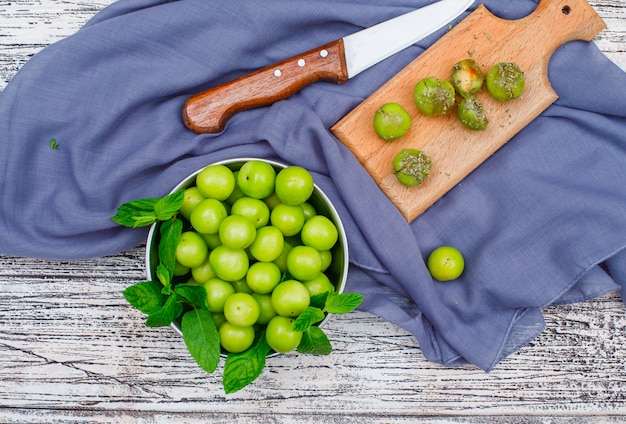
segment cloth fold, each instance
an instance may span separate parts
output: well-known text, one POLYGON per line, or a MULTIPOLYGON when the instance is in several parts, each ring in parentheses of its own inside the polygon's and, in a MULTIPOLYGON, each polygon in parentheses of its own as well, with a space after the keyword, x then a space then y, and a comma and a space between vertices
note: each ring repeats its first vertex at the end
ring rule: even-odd
MULTIPOLYGON (((571 42, 555 51, 548 73, 560 99, 410 225, 406 222, 346 147, 331 134, 329 128, 446 32, 445 28, 341 85, 317 82, 284 101, 235 115, 221 134, 193 134, 182 125, 181 107, 190 95, 431 2, 427 0, 391 0, 382 5, 374 0, 310 1, 279 0, 226 2, 214 0, 120 0, 101 11, 77 33, 46 48, 29 60, 0 94, 0 254, 55 259, 79 259, 113 254, 144 243, 147 231, 121 228, 109 219, 121 203, 138 198, 162 196, 190 173, 214 161, 235 157, 269 158, 307 167, 337 207, 347 231, 351 262, 347 290, 365 294, 362 308, 414 333, 426 358, 450 366, 469 362, 487 371, 535 337, 545 327, 541 307, 581 301, 625 288, 626 278, 626 74, 606 58, 593 43, 571 42), (453 244, 464 253, 468 267, 460 279, 446 283, 432 281, 424 261, 430 251, 441 244, 453 244), (59 148, 49 146, 53 138, 59 148)), ((484 1, 485 7, 504 19, 520 18, 533 11, 538 2, 530 0, 484 1)))

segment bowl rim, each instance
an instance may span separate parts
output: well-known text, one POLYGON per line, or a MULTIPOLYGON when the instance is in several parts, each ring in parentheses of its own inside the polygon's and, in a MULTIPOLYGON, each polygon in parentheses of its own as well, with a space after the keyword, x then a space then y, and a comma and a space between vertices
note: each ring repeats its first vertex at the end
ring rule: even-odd
MULTIPOLYGON (((318 184, 314 181, 314 192, 320 196, 329 210, 330 218, 335 222, 339 234, 338 241, 343 247, 343 266, 340 273, 340 280, 336 286, 336 293, 342 293, 345 289, 347 281, 349 262, 349 250, 347 236, 343 222, 339 214, 332 201, 318 184)), ((250 157, 235 157, 237 158, 224 159, 209 163, 191 173, 184 178, 170 190, 168 195, 187 187, 191 184, 194 178, 204 169, 209 166, 216 165, 231 165, 239 163, 243 164, 248 161, 255 160, 266 162, 275 167, 282 168, 293 166, 275 160, 262 158, 250 157)), ((146 275, 150 281, 155 279, 150 266, 151 258, 150 242, 154 237, 157 229, 161 223, 157 222, 151 225, 146 239, 145 258, 146 275)), ((182 331, 174 322, 170 326, 182 337, 182 331)), ((326 314, 326 317, 317 324, 320 328, 326 323, 331 314, 326 314)))

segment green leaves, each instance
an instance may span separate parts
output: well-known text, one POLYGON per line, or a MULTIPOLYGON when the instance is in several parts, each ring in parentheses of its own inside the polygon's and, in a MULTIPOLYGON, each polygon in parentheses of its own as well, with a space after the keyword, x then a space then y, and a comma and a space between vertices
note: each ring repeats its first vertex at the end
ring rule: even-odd
MULTIPOLYGON (((177 215, 184 199, 184 191, 180 190, 163 198, 147 198, 129 202, 119 207, 116 215, 111 218, 114 222, 127 227, 135 228, 160 223, 158 237, 158 260, 153 281, 139 282, 125 289, 122 294, 130 304, 147 316, 145 325, 149 327, 168 326, 175 322, 179 323, 184 341, 191 356, 204 371, 212 373, 217 369, 222 353, 219 332, 207 303, 207 291, 203 285, 186 284, 182 278, 175 279, 174 274, 177 263, 175 253, 185 225, 177 215)), ((346 314, 359 306, 363 299, 363 295, 351 293, 338 294, 333 291, 311 297, 309 306, 294 320, 293 329, 303 334, 296 351, 303 354, 328 355, 333 350, 330 341, 318 324, 329 314, 346 314)), ((252 346, 240 353, 229 353, 226 357, 222 382, 226 394, 234 393, 250 384, 263 372, 267 356, 272 350, 266 340, 264 326, 259 326, 252 346)), ((291 277, 285 272, 280 281, 291 277)))
POLYGON ((322 355, 329 355, 332 351, 332 347, 328 338, 321 328, 316 326, 311 326, 303 333, 303 337, 297 349, 298 352, 303 354, 322 355))
POLYGON ((309 306, 299 315, 295 321, 293 326, 293 330, 301 332, 306 331, 310 326, 323 320, 326 316, 322 309, 315 307, 309 306))
POLYGON ((191 355, 201 368, 209 373, 215 372, 220 359, 220 347, 218 331, 210 314, 207 310, 201 309, 195 309, 188 312, 183 316, 181 324, 181 329, 185 343, 191 355))
POLYGON ((207 302, 207 294, 206 290, 203 285, 181 284, 177 284, 175 288, 175 293, 182 297, 190 304, 194 307, 199 307, 204 309, 209 310, 207 302))
POLYGON ((168 295, 171 291, 170 288, 176 264, 175 251, 181 237, 183 224, 181 220, 176 218, 163 222, 160 228, 160 233, 161 237, 158 248, 159 262, 157 269, 157 277, 164 287, 164 293, 168 295))
MULTIPOLYGON (((303 354, 326 355, 331 353, 332 347, 328 338, 321 328, 315 325, 323 320, 328 312, 332 309, 338 314, 347 313, 355 309, 361 302, 363 298, 361 294, 344 293, 340 294, 329 293, 317 298, 317 302, 325 302, 324 307, 309 306, 298 316, 293 325, 293 330, 303 332, 303 337, 297 349, 298 352, 303 354)), ((223 387, 227 394, 233 393, 243 388, 255 380, 262 372, 265 366, 266 356, 271 350, 266 340, 264 331, 258 331, 252 346, 244 352, 235 354, 228 354, 223 375, 223 387)))
POLYGON ((181 206, 184 198, 184 190, 180 190, 176 192, 164 197, 157 200, 153 207, 153 210, 156 220, 163 221, 169 220, 172 217, 177 213, 181 206))
POLYGON ((165 304, 166 296, 161 294, 161 285, 153 281, 143 281, 127 288, 123 291, 123 295, 130 304, 140 311, 146 314, 149 314, 160 309, 165 304))
POLYGON ((152 327, 168 326, 180 317, 183 311, 183 303, 195 308, 203 309, 208 311, 206 289, 202 286, 197 286, 186 284, 179 284, 168 294, 164 294, 162 285, 154 281, 143 281, 127 288, 123 291, 123 295, 130 304, 148 316, 145 326, 152 327))
POLYGON ((233 354, 229 354, 226 361, 223 376, 223 385, 224 389, 227 394, 233 393, 243 388, 255 380, 262 372, 265 366, 266 357, 271 350, 266 340, 264 331, 259 331, 255 336, 255 340, 250 348, 241 353, 233 354))
POLYGON ((159 309, 150 313, 145 324, 148 327, 158 327, 169 326, 177 318, 181 315, 183 308, 176 295, 172 294, 167 299, 164 305, 159 309))
POLYGON ((125 203, 117 209, 117 214, 110 218, 115 222, 126 227, 135 228, 149 226, 158 221, 165 221, 173 217, 179 210, 184 198, 184 191, 180 190, 162 198, 148 198, 140 199, 125 203))
POLYGON ((293 330, 303 332, 303 337, 297 349, 298 353, 320 355, 327 355, 331 353, 332 349, 331 343, 326 335, 320 327, 313 325, 324 320, 326 313, 343 314, 351 312, 359 306, 363 299, 362 295, 354 293, 343 293, 339 294, 331 292, 314 297, 311 303, 318 305, 323 304, 323 307, 311 306, 307 307, 303 313, 298 316, 293 325, 293 330))
POLYGON ((351 312, 355 309, 362 303, 363 297, 361 294, 351 293, 341 293, 343 294, 330 293, 326 300, 325 307, 326 312, 337 314, 343 314, 351 312))

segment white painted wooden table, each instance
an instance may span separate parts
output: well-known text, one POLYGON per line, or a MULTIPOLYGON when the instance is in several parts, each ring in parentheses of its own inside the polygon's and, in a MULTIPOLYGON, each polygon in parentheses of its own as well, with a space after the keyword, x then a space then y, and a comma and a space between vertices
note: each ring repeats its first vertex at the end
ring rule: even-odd
MULTIPOLYGON (((285 355, 271 359, 265 372, 253 385, 233 395, 225 396, 221 388, 221 371, 209 376, 196 366, 178 335, 169 329, 145 329, 142 315, 127 304, 120 293, 128 284, 144 279, 143 247, 114 256, 86 261, 66 262, 0 257, 0 422, 66 423, 71 422, 153 423, 194 422, 404 423, 413 422, 442 423, 581 423, 610 423, 626 421, 626 312, 618 293, 580 304, 545 309, 547 330, 519 352, 506 359, 488 374, 470 367, 447 369, 425 360, 415 340, 401 329, 361 312, 333 318, 326 328, 336 350, 328 357, 285 355)), ((71 34, 112 0, 0 0, 0 91, 31 56, 45 46, 71 34)), ((590 1, 609 27, 594 40, 613 61, 626 70, 626 0, 597 0, 590 1)))

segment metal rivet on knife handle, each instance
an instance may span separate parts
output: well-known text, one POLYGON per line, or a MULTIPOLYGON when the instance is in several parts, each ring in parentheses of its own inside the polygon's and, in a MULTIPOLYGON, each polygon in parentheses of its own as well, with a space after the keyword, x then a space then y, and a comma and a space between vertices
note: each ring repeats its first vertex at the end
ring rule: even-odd
POLYGON ((186 126, 193 131, 199 133, 215 133, 223 130, 228 119, 234 114, 241 111, 271 104, 277 101, 285 99, 306 86, 317 81, 324 80, 337 83, 342 83, 348 80, 344 54, 343 40, 340 39, 315 49, 241 77, 225 84, 213 88, 189 98, 183 107, 183 119, 186 126))

